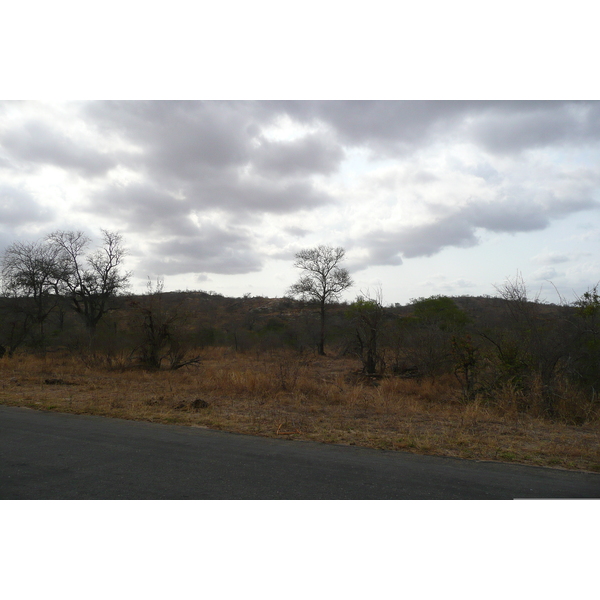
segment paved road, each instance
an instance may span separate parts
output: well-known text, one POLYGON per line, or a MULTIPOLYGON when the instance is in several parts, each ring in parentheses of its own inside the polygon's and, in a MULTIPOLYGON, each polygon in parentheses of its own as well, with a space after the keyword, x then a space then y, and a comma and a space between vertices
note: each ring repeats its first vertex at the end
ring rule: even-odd
POLYGON ((425 456, 360 448, 237 435, 197 428, 146 423, 98 417, 39 412, 28 409, 0 406, 0 499, 499 499, 522 498, 600 498, 600 474, 571 472, 553 469, 425 456))

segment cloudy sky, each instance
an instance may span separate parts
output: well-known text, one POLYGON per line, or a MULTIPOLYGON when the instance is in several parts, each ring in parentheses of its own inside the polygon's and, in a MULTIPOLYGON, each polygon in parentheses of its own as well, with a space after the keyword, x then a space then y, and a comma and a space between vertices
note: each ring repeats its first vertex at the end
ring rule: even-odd
POLYGON ((494 294, 494 287, 520 271, 533 291, 543 286, 547 300, 557 299, 549 281, 570 299, 600 280, 600 102, 514 101, 123 101, 47 102, 0 102, 0 246, 4 248, 15 240, 35 240, 56 229, 77 229, 97 238, 100 228, 121 231, 130 252, 127 266, 134 272, 134 289, 142 291, 148 278, 164 277, 166 289, 204 289, 231 295, 282 296, 298 276, 292 265, 296 251, 319 244, 342 245, 347 251, 346 265, 357 283, 346 297, 381 286, 386 304, 434 294, 494 294))

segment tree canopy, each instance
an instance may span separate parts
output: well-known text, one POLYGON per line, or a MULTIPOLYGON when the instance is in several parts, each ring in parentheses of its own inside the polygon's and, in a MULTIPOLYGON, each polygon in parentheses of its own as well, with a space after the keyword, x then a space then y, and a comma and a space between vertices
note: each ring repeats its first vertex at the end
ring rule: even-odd
POLYGON ((319 302, 321 313, 321 325, 319 345, 319 354, 324 355, 325 327, 325 306, 329 303, 338 301, 342 292, 353 285, 353 281, 347 269, 339 266, 345 255, 345 250, 341 247, 335 247, 320 245, 314 248, 301 250, 296 254, 294 266, 303 272, 298 281, 289 288, 289 295, 319 302))

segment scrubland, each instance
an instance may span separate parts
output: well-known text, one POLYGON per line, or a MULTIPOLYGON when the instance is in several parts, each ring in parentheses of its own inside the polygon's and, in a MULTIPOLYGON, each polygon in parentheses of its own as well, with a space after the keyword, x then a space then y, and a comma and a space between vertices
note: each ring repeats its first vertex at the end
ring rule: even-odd
POLYGON ((465 401, 463 384, 452 374, 406 378, 391 374, 367 376, 359 359, 331 351, 324 357, 305 351, 280 349, 241 352, 225 347, 204 347, 195 352, 198 362, 176 370, 147 370, 131 367, 124 356, 113 355, 110 362, 91 355, 54 352, 39 356, 24 352, 0 359, 0 403, 13 406, 208 428, 254 435, 362 446, 386 450, 594 471, 600 471, 600 422, 597 413, 580 406, 576 414, 586 417, 570 424, 568 416, 577 398, 565 387, 565 406, 555 405, 556 419, 547 418, 532 386, 527 396, 510 384, 496 389, 493 397, 472 397, 465 401))
POLYGON ((382 291, 360 293, 352 303, 341 302, 339 294, 353 284, 347 270, 337 268, 345 250, 323 246, 299 252, 295 265, 306 274, 281 298, 252 297, 228 298, 215 292, 191 291, 164 292, 164 280, 149 281, 145 295, 132 295, 126 290, 130 275, 119 270, 124 251, 120 234, 103 231, 103 250, 86 255, 89 239, 81 232, 56 231, 43 242, 11 244, 0 258, 0 402, 12 405, 204 427, 265 436, 275 436, 476 459, 508 461, 600 471, 600 282, 569 302, 557 292, 557 304, 530 293, 520 273, 495 288, 498 296, 413 298, 407 305, 384 305, 382 291))

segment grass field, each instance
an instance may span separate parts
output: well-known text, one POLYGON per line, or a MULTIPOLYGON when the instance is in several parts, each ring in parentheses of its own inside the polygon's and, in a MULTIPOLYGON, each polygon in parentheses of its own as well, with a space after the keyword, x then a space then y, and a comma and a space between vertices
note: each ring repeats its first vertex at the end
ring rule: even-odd
POLYGON ((0 360, 0 404, 38 409, 194 426, 264 436, 317 441, 444 456, 548 466, 600 472, 600 423, 596 420, 580 425, 569 425, 517 412, 515 399, 509 391, 493 405, 479 401, 463 404, 458 383, 450 376, 422 380, 394 378, 370 379, 360 374, 360 363, 349 358, 323 357, 281 351, 243 354, 220 348, 202 350, 200 363, 175 371, 148 371, 121 368, 118 357, 109 366, 91 358, 50 355, 44 358, 24 354, 0 360))

